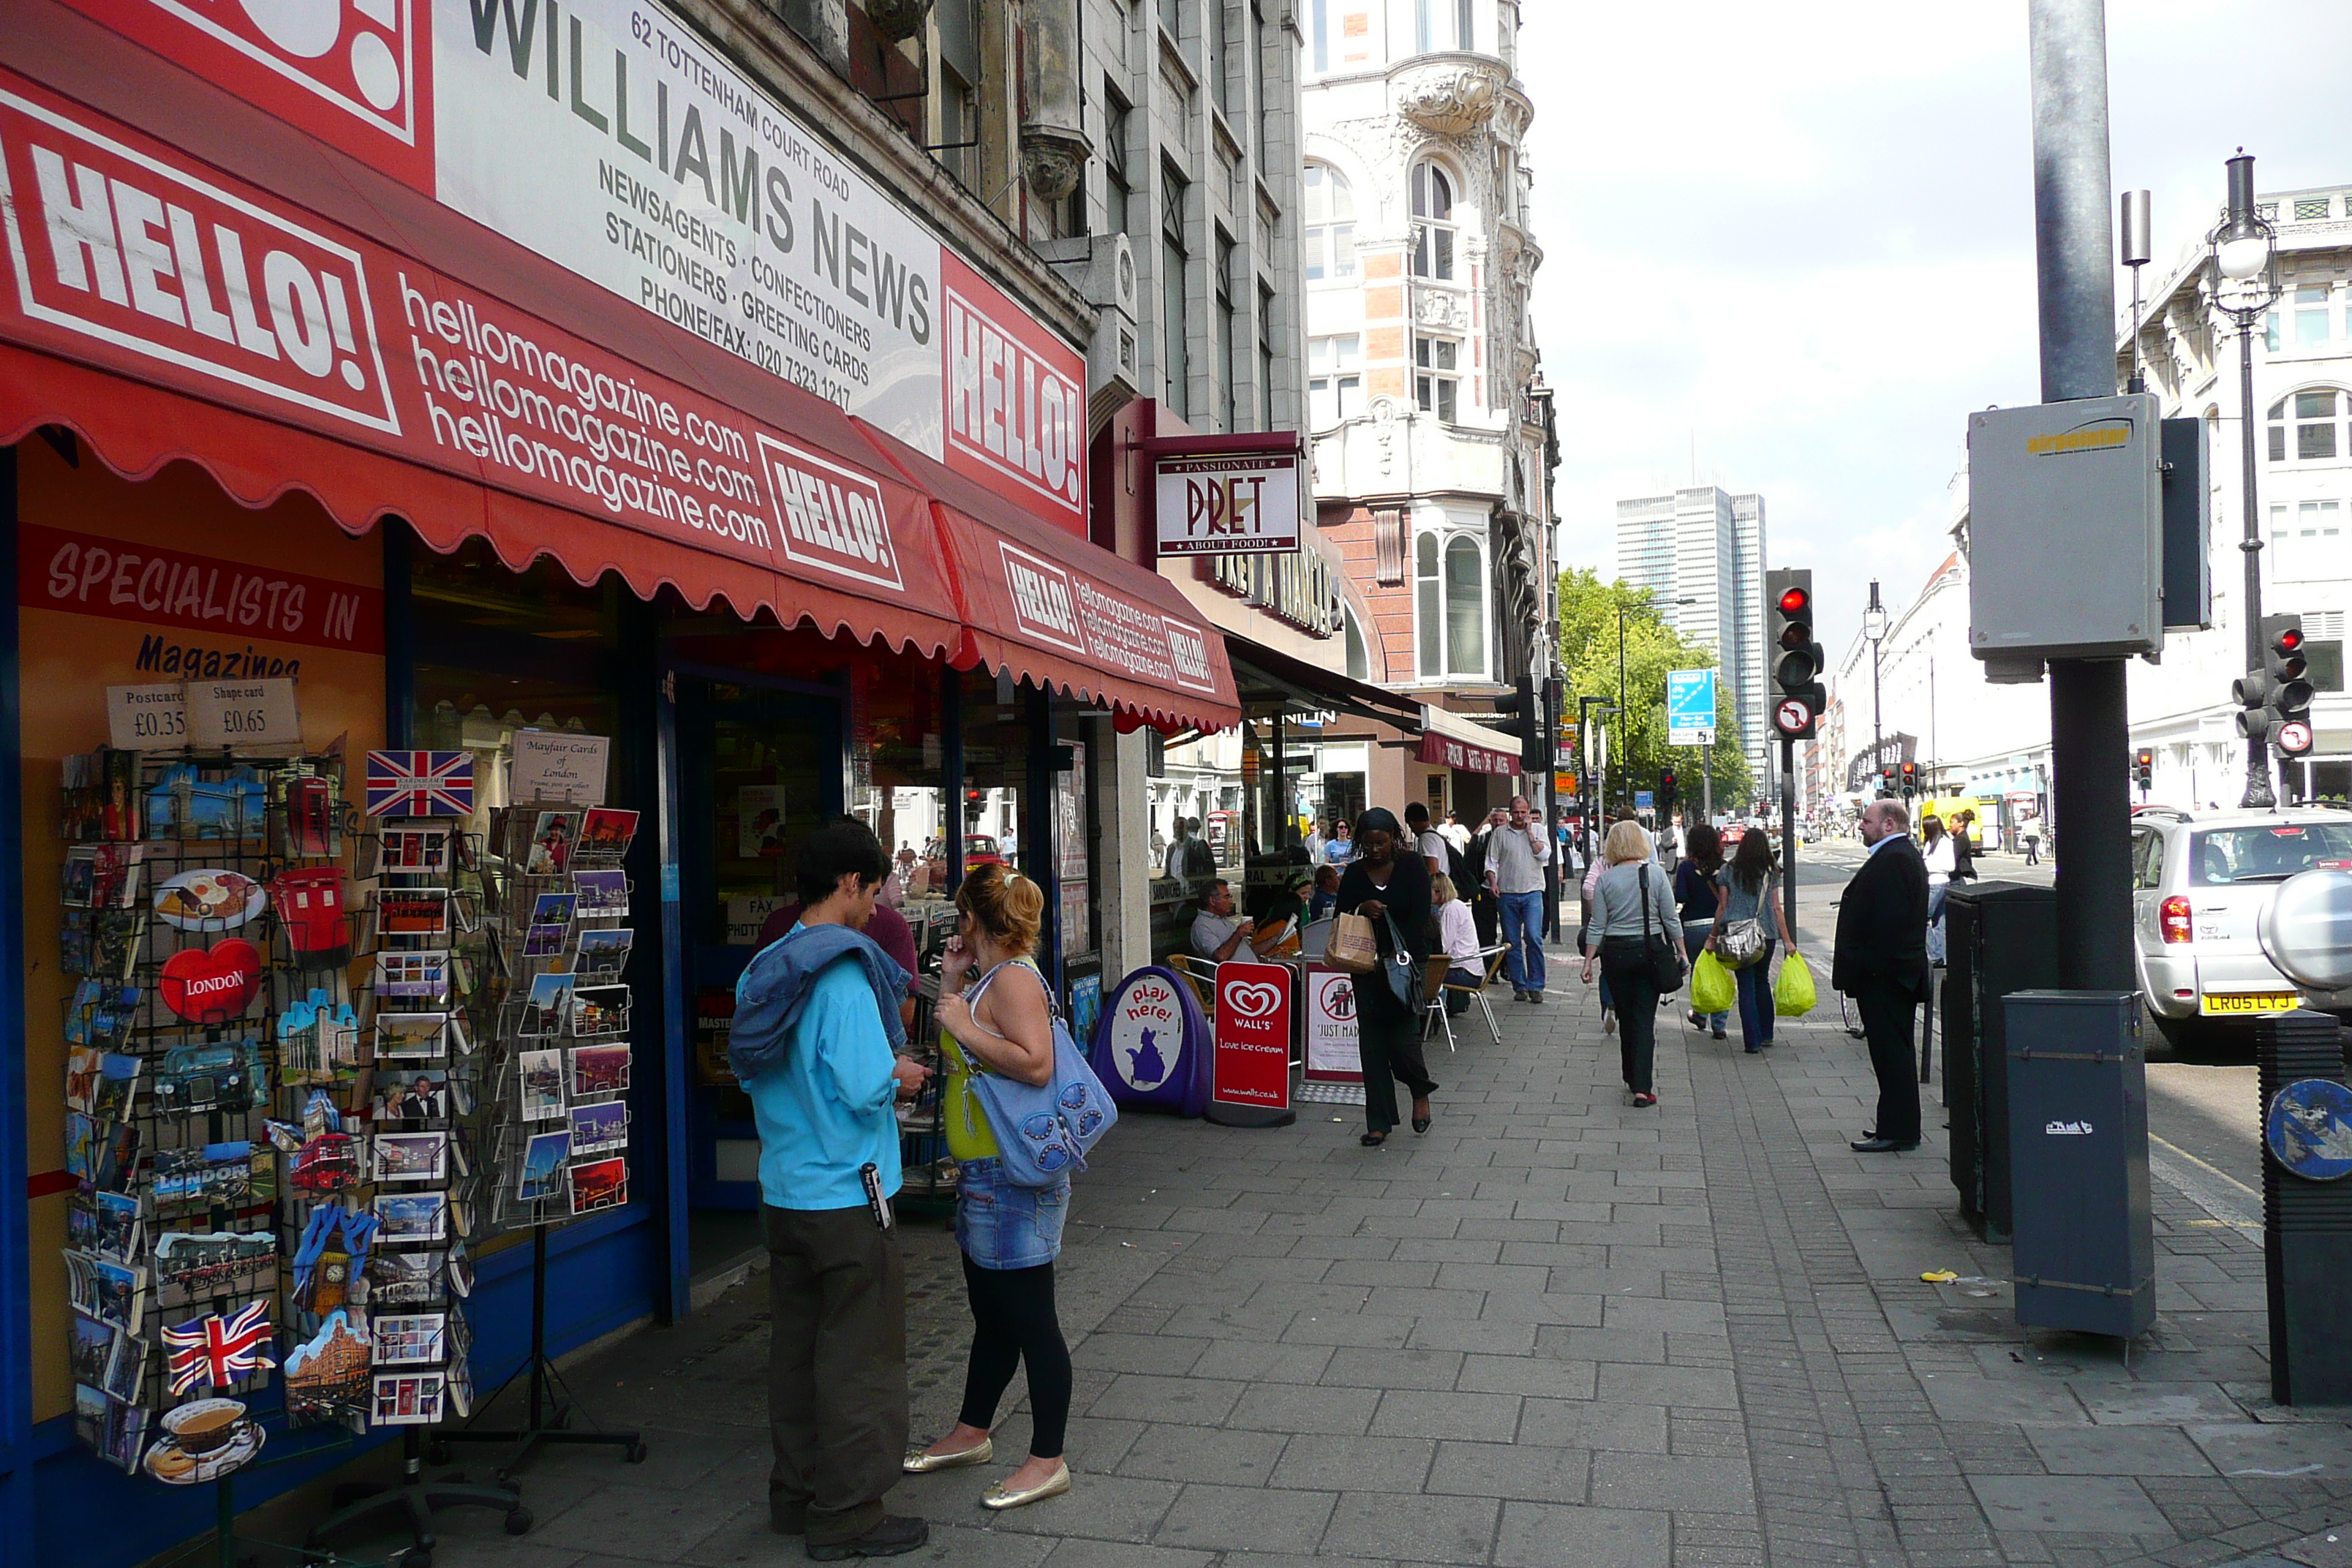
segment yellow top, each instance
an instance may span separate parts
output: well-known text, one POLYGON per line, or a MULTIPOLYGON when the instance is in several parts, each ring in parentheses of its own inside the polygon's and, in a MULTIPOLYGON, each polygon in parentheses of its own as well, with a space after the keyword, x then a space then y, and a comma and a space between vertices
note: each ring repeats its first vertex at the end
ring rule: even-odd
MULTIPOLYGON (((974 1065, 950 1034, 943 1029, 940 1034, 940 1047, 946 1069, 943 1097, 945 1131, 950 1154, 958 1161, 1000 1158, 1001 1151, 977 1096, 969 1090, 974 1065)), ((1034 960, 1025 957, 1009 962, 1027 967, 1043 978, 1034 960)), ((987 1070, 983 1062, 979 1070, 987 1070)))

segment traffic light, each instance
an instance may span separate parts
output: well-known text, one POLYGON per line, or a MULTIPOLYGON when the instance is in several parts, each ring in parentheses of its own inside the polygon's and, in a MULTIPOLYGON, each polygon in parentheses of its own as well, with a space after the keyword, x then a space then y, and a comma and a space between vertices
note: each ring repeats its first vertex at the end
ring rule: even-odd
POLYGON ((1901 782, 1900 786, 1902 795, 1906 797, 1918 794, 1917 763, 1906 761, 1900 764, 1901 782))
POLYGON ((2284 755, 2302 755, 2312 748, 2309 711, 2314 688, 2308 678, 2301 618, 2296 613, 2263 616, 2258 629, 2263 664, 2232 684, 2232 697, 2242 706, 2236 721, 2239 732, 2249 739, 2270 742, 2284 755))
POLYGON ((1544 733, 1544 710, 1536 681, 1528 675, 1514 678, 1512 693, 1495 699, 1496 713, 1508 721, 1498 727, 1520 741, 1520 771, 1528 774, 1549 771, 1552 761, 1544 733))
POLYGON ((1880 779, 1882 795, 1890 797, 1895 794, 1896 782, 1896 769, 1892 763, 1881 765, 1880 779))
POLYGON ((2144 747, 2137 750, 2135 756, 2135 783, 2144 795, 2151 788, 2154 755, 2152 749, 2144 747))
POLYGON ((1658 809, 1663 814, 1671 812, 1675 805, 1677 795, 1677 781, 1675 773, 1670 768, 1662 771, 1659 776, 1658 798, 1658 809))
POLYGON ((1814 738, 1827 698, 1820 678, 1825 668, 1825 655, 1814 634, 1814 606, 1809 569, 1776 569, 1767 573, 1767 631, 1775 651, 1773 727, 1782 737, 1792 740, 1814 738))

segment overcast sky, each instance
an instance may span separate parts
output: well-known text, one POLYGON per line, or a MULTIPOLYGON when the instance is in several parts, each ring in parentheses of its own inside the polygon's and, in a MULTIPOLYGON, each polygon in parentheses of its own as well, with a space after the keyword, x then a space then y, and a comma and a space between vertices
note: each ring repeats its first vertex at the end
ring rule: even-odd
MULTIPOLYGON (((1665 6, 1526 0, 1518 69, 1533 96, 1534 237, 1546 254, 1534 289, 1546 379, 1559 391, 1563 459, 1556 479, 1566 560, 1612 574, 1614 501, 1698 482, 1766 496, 1769 564, 1811 567, 1832 660, 1854 631, 1874 575, 1891 605, 1906 605, 1944 555, 1967 411, 2038 397, 2024 0, 1953 0, 1925 5, 1694 0, 1665 6)), ((2210 226, 2224 195, 2223 161, 2243 143, 2263 192, 2352 182, 2352 2, 2337 0, 2120 0, 2108 7, 2112 168, 2116 187, 2152 190, 2156 257, 2147 285, 2210 226)))

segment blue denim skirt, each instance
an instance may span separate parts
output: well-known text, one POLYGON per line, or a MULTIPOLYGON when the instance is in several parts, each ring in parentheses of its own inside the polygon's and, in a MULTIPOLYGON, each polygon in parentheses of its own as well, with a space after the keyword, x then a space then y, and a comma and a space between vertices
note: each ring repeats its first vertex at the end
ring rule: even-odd
POLYGON ((1072 1185, 1066 1174, 1046 1187, 1022 1186, 1009 1182, 1000 1158, 961 1161, 955 1227, 959 1247, 980 1268, 995 1270, 1026 1268, 1054 1262, 1058 1258, 1072 1185))

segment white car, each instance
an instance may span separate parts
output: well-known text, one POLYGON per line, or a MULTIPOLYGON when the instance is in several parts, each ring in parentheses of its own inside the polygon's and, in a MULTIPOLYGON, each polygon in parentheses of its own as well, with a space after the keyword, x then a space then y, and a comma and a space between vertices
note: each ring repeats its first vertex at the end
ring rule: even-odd
POLYGON ((2256 921, 2281 881, 2313 868, 2352 868, 2352 814, 2338 808, 2305 806, 2265 811, 2184 812, 2160 808, 2144 809, 2133 817, 2133 893, 2138 980, 2147 1008, 2168 1040, 2179 1046, 2205 1021, 2251 1021, 2307 1004, 2352 1021, 2352 992, 2305 993, 2270 963, 2256 936, 2256 921))

